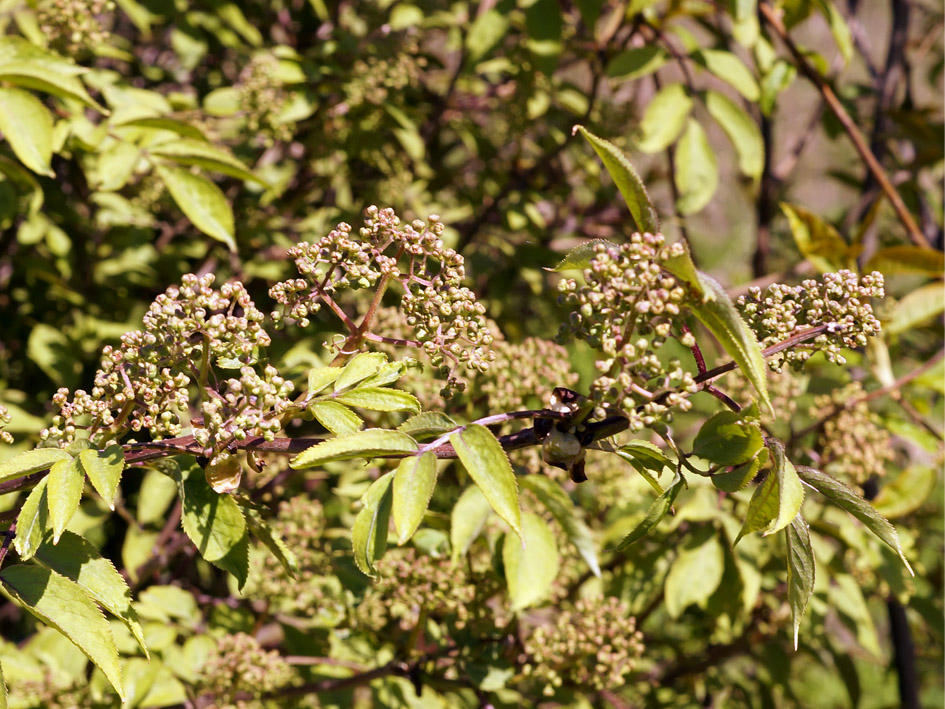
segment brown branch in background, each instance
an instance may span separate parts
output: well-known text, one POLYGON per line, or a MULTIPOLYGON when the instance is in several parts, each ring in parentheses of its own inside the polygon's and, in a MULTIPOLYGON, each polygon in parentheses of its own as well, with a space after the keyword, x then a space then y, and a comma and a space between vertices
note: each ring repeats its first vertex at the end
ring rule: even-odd
POLYGON ((810 63, 790 36, 781 20, 780 13, 765 2, 761 2, 758 7, 762 16, 787 47, 799 69, 816 87, 842 126, 873 177, 880 186, 907 232, 909 238, 915 245, 930 249, 930 244, 920 229, 883 168, 871 150, 865 139, 833 90, 819 73, 810 63))

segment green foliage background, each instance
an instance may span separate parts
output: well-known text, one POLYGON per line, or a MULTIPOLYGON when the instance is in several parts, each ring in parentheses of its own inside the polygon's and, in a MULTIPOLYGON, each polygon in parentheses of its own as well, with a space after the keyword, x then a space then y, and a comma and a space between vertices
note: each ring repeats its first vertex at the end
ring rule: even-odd
MULTIPOLYGON (((298 560, 294 581, 267 547, 252 514, 211 490, 191 456, 124 470, 114 511, 89 487, 58 542, 80 559, 110 558, 134 591, 135 602, 90 596, 113 615, 86 643, 114 635, 115 660, 89 660, 65 636, 35 621, 22 604, 55 618, 73 599, 14 603, 15 588, 57 587, 33 564, 5 577, 0 660, 11 706, 119 706, 118 684, 130 706, 223 705, 243 701, 272 706, 509 706, 547 701, 569 706, 907 706, 902 679, 925 706, 941 706, 943 697, 942 336, 943 289, 942 12, 936 3, 706 2, 303 2, 9 0, 0 11, 0 401, 12 414, 1 462, 36 446, 59 387, 90 389, 101 349, 140 324, 149 302, 188 273, 242 281, 260 309, 269 312, 269 287, 297 274, 286 251, 299 241, 317 241, 343 220, 359 228, 368 205, 391 207, 406 220, 439 214, 445 244, 465 256, 467 282, 504 338, 505 358, 447 401, 429 370, 406 372, 399 408, 360 411, 371 427, 394 428, 417 403, 461 421, 547 405, 555 385, 587 392, 596 356, 579 342, 560 349, 550 343, 568 313, 557 305, 557 262, 588 238, 625 242, 634 225, 614 178, 574 127, 579 123, 629 156, 670 240, 686 240, 695 263, 737 297, 753 285, 790 282, 847 267, 886 274, 888 299, 875 305, 885 331, 840 367, 817 355, 800 375, 770 377, 777 417, 764 424, 787 441, 794 464, 820 465, 864 494, 895 524, 916 578, 858 522, 812 493, 804 503, 818 572, 795 652, 783 537, 739 536, 750 493, 721 494, 708 478, 691 478, 667 518, 639 543, 614 551, 674 479, 642 439, 634 456, 588 452, 587 482, 575 485, 531 449, 511 455, 522 502, 521 525, 494 513, 460 466, 441 462, 422 523, 393 504, 394 529, 420 525, 405 547, 352 549, 351 529, 382 506, 398 462, 335 462, 297 474, 274 454, 263 474, 247 473, 242 487, 298 560), (190 542, 209 508, 244 525, 218 556, 190 542), (904 616, 916 652, 897 666, 890 624, 904 616), (835 429, 811 426, 835 406, 835 429), (902 199, 900 211, 881 181, 885 175, 902 199), (878 160, 868 169, 855 138, 878 160), (524 553, 513 530, 529 537, 524 553)), ((308 327, 275 331, 268 357, 299 384, 335 356, 339 325, 323 312, 308 327)), ((718 399, 700 393, 672 425, 675 442, 685 451, 720 433, 699 428, 720 408, 718 399)), ((43 493, 3 488, 0 509, 6 526, 43 493)), ((389 293, 375 323, 380 334, 400 338, 399 297, 389 293)), ((706 330, 698 338, 711 367, 729 359, 706 330)), ((741 403, 754 394, 734 373, 719 385, 741 403)), ((288 424, 288 436, 338 430, 310 421, 288 424)), ((363 314, 371 296, 357 290, 343 304, 363 314)), ((416 352, 382 347, 394 362, 416 352)), ((15 553, 28 558, 21 524, 15 553)))

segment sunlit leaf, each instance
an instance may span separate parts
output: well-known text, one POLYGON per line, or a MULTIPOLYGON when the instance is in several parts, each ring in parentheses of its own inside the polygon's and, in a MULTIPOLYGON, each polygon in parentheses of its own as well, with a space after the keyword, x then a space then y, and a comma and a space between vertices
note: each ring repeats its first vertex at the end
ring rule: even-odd
POLYGON ((352 543, 356 565, 365 575, 376 576, 375 561, 381 557, 386 549, 392 504, 392 484, 394 472, 383 475, 373 482, 361 499, 362 507, 356 516, 352 532, 352 543))
POLYGON ((190 138, 181 138, 176 140, 153 146, 148 149, 150 154, 166 158, 182 166, 197 166, 209 171, 222 173, 246 181, 253 181, 267 186, 265 181, 250 170, 238 159, 224 149, 207 142, 190 138))
POLYGON ((657 44, 653 43, 644 46, 623 51, 614 56, 607 66, 607 75, 611 78, 627 80, 633 80, 650 74, 656 71, 668 61, 669 57, 667 52, 657 44))
POLYGON ((39 99, 28 92, 13 88, 0 88, 0 130, 15 154, 29 169, 38 174, 48 176, 55 176, 49 164, 52 156, 52 140, 53 120, 49 112, 39 99))
POLYGON ((507 585, 513 611, 518 611, 536 604, 548 596, 559 567, 559 556, 553 533, 542 518, 532 513, 524 513, 521 522, 521 531, 518 536, 507 534, 504 540, 502 552, 507 585))
POLYGON ((158 165, 154 169, 164 183, 175 202, 181 210, 196 227, 209 236, 226 244, 231 251, 236 251, 235 230, 233 212, 224 194, 216 185, 206 178, 192 173, 188 169, 167 167, 158 165))
POLYGON ((560 484, 543 475, 528 475, 521 478, 522 487, 532 492, 549 511, 564 531, 568 539, 575 547, 595 576, 600 577, 601 573, 597 556, 597 546, 594 541, 590 530, 582 519, 576 506, 560 484))
POLYGON ((334 392, 341 391, 375 375, 389 361, 384 353, 370 352, 357 354, 348 361, 342 372, 335 380, 334 392))
POLYGON ((941 280, 925 285, 909 292, 896 303, 888 320, 883 323, 883 331, 889 334, 899 334, 907 332, 920 326, 941 314, 945 309, 945 284, 941 280))
POLYGON ((940 250, 910 245, 897 245, 879 249, 871 258, 864 268, 867 272, 875 270, 887 275, 900 274, 918 274, 930 277, 941 277, 945 272, 945 254, 940 250))
POLYGON ((798 206, 781 202, 781 208, 787 217, 795 243, 803 256, 822 273, 832 272, 849 266, 853 253, 847 243, 834 227, 808 210, 798 206))
POLYGON ((804 491, 795 468, 786 456, 783 444, 770 438, 768 446, 772 460, 772 468, 765 480, 755 491, 750 501, 745 521, 736 541, 753 532, 763 531, 765 537, 787 527, 798 514, 804 499, 804 491))
POLYGON ((747 100, 753 102, 758 101, 760 97, 760 91, 758 83, 751 71, 742 60, 730 51, 710 49, 702 49, 693 54, 693 59, 718 78, 723 80, 734 88, 747 100))
POLYGON ((410 539, 422 521, 433 493, 437 478, 436 457, 431 451, 421 455, 405 458, 396 469, 393 481, 393 502, 392 507, 394 524, 398 534, 398 544, 402 545, 410 539))
POLYGON ((312 402, 307 409, 323 427, 337 435, 341 435, 353 433, 359 430, 363 424, 363 420, 354 412, 343 404, 330 400, 312 402))
POLYGON ((678 494, 686 482, 678 473, 676 478, 673 482, 651 505, 642 521, 622 540, 615 550, 622 551, 644 537, 655 528, 671 508, 678 494))
POLYGON ((685 85, 681 83, 672 83, 662 88, 648 104, 639 128, 639 137, 634 143, 643 152, 652 154, 664 150, 675 141, 685 126, 693 105, 693 101, 685 85))
POLYGON ((450 537, 452 563, 456 564, 467 552, 472 543, 482 530, 486 520, 492 513, 492 507, 479 488, 475 486, 469 486, 464 491, 454 506, 451 514, 450 537))
POLYGON ((720 92, 708 90, 705 95, 705 107, 723 130, 735 148, 741 172, 754 179, 760 179, 764 164, 764 143, 759 127, 753 118, 735 102, 720 92))
POLYGON ((445 414, 438 412, 425 412, 411 417, 398 426, 397 430, 418 439, 437 437, 456 429, 459 425, 445 414))
POLYGON ((405 411, 412 413, 419 413, 421 409, 419 401, 411 394, 407 392, 383 387, 359 387, 336 396, 334 400, 346 405, 374 411, 395 412, 405 411))
POLYGON ((467 427, 463 430, 450 435, 450 441, 463 465, 498 515, 505 520, 517 535, 521 537, 521 513, 515 476, 507 456, 496 438, 485 426, 475 424, 467 427))
POLYGON ((749 461, 756 456, 763 446, 763 435, 759 425, 754 422, 745 421, 743 417, 733 411, 723 411, 714 415, 704 423, 697 434, 693 443, 693 454, 720 466, 735 466, 749 461))
POLYGON ((27 560, 33 556, 43 540, 49 527, 47 492, 48 476, 41 480, 32 490, 21 508, 17 518, 16 534, 14 538, 13 546, 23 561, 27 560))
POLYGON ((78 466, 88 478, 91 484, 110 508, 114 510, 114 499, 124 467, 124 456, 122 447, 114 443, 103 450, 88 449, 81 451, 78 457, 78 466))
POLYGON ((887 518, 894 518, 907 515, 919 509, 931 496, 934 491, 938 476, 934 468, 922 465, 911 465, 902 470, 894 480, 883 484, 877 496, 871 501, 875 510, 887 518))
POLYGON ((392 456, 415 453, 418 449, 418 445, 414 439, 401 432, 381 429, 367 429, 321 442, 305 450, 291 460, 290 467, 297 469, 316 467, 328 462, 382 456, 392 456))
POLYGON ((606 248, 617 247, 616 243, 603 239, 593 239, 585 242, 574 248, 551 270, 557 272, 571 270, 582 270, 588 268, 595 255, 597 246, 602 246, 606 248))
POLYGON ((65 451, 57 448, 37 448, 20 453, 0 463, 0 482, 11 479, 24 476, 50 468, 52 464, 59 461, 70 460, 71 456, 65 451))
POLYGON ((681 215, 689 215, 700 211, 709 204, 718 186, 718 168, 714 150, 700 124, 695 119, 689 119, 685 132, 677 147, 675 159, 675 180, 679 194, 677 208, 681 215))
POLYGON ((664 594, 666 611, 670 618, 678 618, 687 607, 694 604, 704 607, 721 582, 725 565, 725 554, 718 535, 712 527, 704 527, 686 540, 671 566, 664 585, 664 594))
POLYGON ((799 513, 785 529, 787 552, 788 582, 788 595, 793 617, 794 649, 798 648, 798 636, 800 624, 814 590, 815 569, 814 558, 809 535, 808 526, 799 513))
POLYGON ((49 522, 53 532, 53 541, 57 543, 67 524, 77 509, 81 498, 85 476, 75 459, 59 461, 53 464, 47 478, 47 498, 49 509, 49 522))

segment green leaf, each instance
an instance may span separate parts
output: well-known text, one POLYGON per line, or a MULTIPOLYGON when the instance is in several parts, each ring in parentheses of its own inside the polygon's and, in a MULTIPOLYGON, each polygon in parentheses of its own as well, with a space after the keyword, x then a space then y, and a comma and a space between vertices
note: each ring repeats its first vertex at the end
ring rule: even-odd
POLYGON ((470 26, 466 39, 467 61, 469 66, 473 66, 485 57, 504 37, 509 27, 509 18, 507 14, 494 9, 478 14, 470 26))
POLYGON ((845 623, 856 635, 857 641, 861 647, 877 658, 882 656, 882 650, 879 644, 877 631, 868 605, 861 589, 860 583, 849 574, 843 573, 837 573, 832 576, 833 583, 828 587, 828 600, 831 608, 839 612, 846 622, 845 623))
POLYGON ((253 536, 260 540, 276 558, 289 576, 295 578, 300 569, 297 558, 292 550, 266 520, 262 516, 259 511, 250 505, 241 505, 246 521, 253 536))
POLYGON ((920 274, 932 278, 941 277, 945 272, 945 253, 936 249, 926 248, 910 245, 899 245, 880 249, 876 252, 865 266, 864 271, 881 271, 884 275, 905 274, 920 274))
POLYGON ((248 575, 248 538, 246 521, 240 508, 231 496, 214 492, 207 481, 203 470, 197 465, 181 472, 182 522, 183 529, 205 560, 236 577, 240 590, 245 583, 248 575))
POLYGON ((399 380, 409 367, 408 363, 402 361, 398 362, 394 362, 383 365, 375 374, 360 382, 359 388, 368 387, 379 387, 386 386, 399 380))
POLYGON ((684 478, 678 474, 672 483, 651 505, 642 521, 626 536, 614 550, 619 551, 624 550, 647 535, 651 530, 655 528, 671 508, 678 494, 685 483, 684 478))
POLYGON ((678 618, 689 605, 696 604, 703 609, 721 582, 725 567, 725 552, 714 529, 707 526, 699 529, 687 539, 678 555, 672 564, 665 580, 664 592, 666 611, 670 618, 678 618))
POLYGON ((149 656, 142 629, 136 612, 132 604, 131 592, 125 580, 110 561, 102 556, 92 544, 79 535, 66 530, 57 544, 44 542, 36 552, 36 559, 51 570, 77 583, 93 599, 101 606, 120 619, 132 634, 145 654, 149 656))
POLYGON ((53 542, 57 543, 67 524, 77 509, 81 498, 85 476, 75 459, 67 461, 63 460, 53 463, 47 478, 47 498, 49 509, 49 521, 53 531, 53 542))
POLYGON ((303 451, 290 461, 290 466, 295 469, 316 467, 332 461, 350 460, 357 458, 371 458, 381 456, 393 456, 416 453, 419 447, 414 439, 398 431, 379 429, 368 429, 321 442, 303 451))
POLYGON ((119 190, 126 185, 132 176, 141 158, 141 149, 132 143, 124 141, 117 141, 109 147, 98 154, 94 172, 90 177, 90 181, 99 191, 114 191, 119 190))
POLYGON ((761 95, 760 89, 757 81, 749 68, 734 53, 724 50, 702 49, 692 55, 694 61, 702 66, 711 73, 733 87, 746 99, 751 102, 757 102, 761 95))
POLYGON ((693 101, 686 87, 681 83, 674 83, 666 86, 659 91, 648 104, 639 128, 639 137, 635 142, 638 149, 645 153, 653 154, 664 150, 675 141, 685 126, 692 109, 693 101))
POLYGON ((937 480, 937 471, 931 467, 920 465, 913 465, 905 468, 892 482, 885 482, 876 497, 872 502, 874 509, 887 518, 894 518, 907 515, 919 509, 931 496, 934 491, 937 480))
POLYGON ((759 103, 762 113, 766 116, 771 116, 779 94, 791 86, 797 76, 797 68, 787 60, 779 59, 763 74, 761 88, 762 93, 759 103))
POLYGON ((671 256, 663 262, 663 268, 689 287, 693 295, 698 297, 701 302, 714 298, 714 293, 704 289, 699 273, 693 261, 688 243, 681 240, 678 244, 682 252, 671 256))
POLYGON ((315 395, 322 391, 335 381, 340 375, 344 371, 342 367, 317 367, 309 370, 308 375, 308 392, 309 396, 315 395))
POLYGON ((188 219, 201 231, 215 239, 226 244, 232 252, 237 250, 234 234, 235 229, 233 212, 222 191, 212 182, 183 168, 172 168, 159 165, 154 169, 164 183, 175 202, 188 219))
POLYGON ((900 334, 918 327, 945 311, 945 284, 941 280, 925 285, 907 293, 903 298, 896 303, 888 321, 883 323, 883 331, 889 334, 900 334))
POLYGON ((833 503, 859 520, 876 536, 897 553, 911 575, 915 575, 902 550, 898 535, 893 525, 867 502, 842 482, 816 469, 806 466, 798 466, 797 471, 804 483, 815 489, 833 503))
POLYGON ((759 395, 759 401, 774 414, 767 391, 767 368, 757 340, 753 332, 745 322, 720 284, 709 276, 700 272, 698 278, 707 299, 702 303, 693 303, 689 306, 693 314, 706 326, 736 363, 755 388, 759 395))
POLYGON ((614 56, 607 66, 607 77, 614 79, 633 80, 651 74, 663 66, 669 59, 668 53, 661 47, 654 42, 641 47, 623 51, 614 56))
POLYGON ((497 514, 521 537, 521 513, 515 476, 507 456, 497 439, 485 426, 473 424, 460 431, 451 434, 449 438, 461 462, 497 514))
POLYGON ((354 412, 346 406, 335 401, 326 400, 313 402, 308 406, 308 410, 323 427, 337 435, 341 435, 353 433, 359 430, 363 424, 363 420, 354 412))
POLYGON ((25 91, 13 88, 0 88, 0 130, 15 154, 24 165, 37 174, 54 177, 55 175, 51 168, 53 119, 49 112, 39 99, 25 91))
POLYGON ((673 469, 674 463, 654 444, 641 440, 631 440, 618 448, 615 452, 618 456, 630 463, 659 495, 665 492, 657 480, 665 468, 673 469))
POLYGON ((724 131, 735 148, 741 172, 754 179, 760 179, 764 164, 764 143, 759 127, 749 114, 733 101, 723 94, 709 89, 705 94, 705 106, 709 113, 724 131))
POLYGON ((39 566, 21 564, 6 568, 0 574, 0 581, 16 602, 45 623, 59 631, 75 644, 95 665, 99 667, 120 697, 124 698, 118 653, 110 627, 99 608, 95 604, 77 584, 50 570, 39 566))
POLYGON ((814 0, 816 6, 824 15, 827 20, 832 34, 845 64, 849 64, 853 55, 854 46, 851 31, 843 15, 831 0, 814 0))
POLYGON ((785 528, 787 552, 788 582, 788 595, 793 617, 794 643, 795 652, 798 647, 799 626, 814 590, 815 568, 814 558, 810 540, 808 526, 799 513, 789 526, 785 528))
POLYGON ((600 138, 586 130, 583 126, 575 126, 573 130, 581 133, 592 146, 602 161, 624 198, 632 217, 632 228, 639 232, 659 233, 660 229, 658 216, 641 179, 631 164, 619 149, 610 142, 600 138))
POLYGON ((77 76, 86 73, 86 69, 41 48, 20 37, 8 35, 0 38, 0 81, 79 101, 104 113, 108 113, 103 107, 92 99, 77 76))
POLYGON ((166 158, 181 166, 196 166, 214 172, 225 174, 244 181, 253 181, 268 187, 267 182, 256 175, 250 170, 238 159, 224 149, 204 141, 187 138, 183 138, 149 147, 148 152, 152 155, 166 158))
POLYGON ((451 560, 454 565, 466 554, 472 543, 482 530, 485 522, 492 512, 492 507, 481 491, 477 486, 469 486, 464 491, 454 506, 451 515, 450 537, 451 551, 451 560))
POLYGON ((769 439, 768 447, 772 458, 772 469, 763 483, 755 491, 749 503, 749 508, 743 526, 736 539, 736 543, 745 535, 758 531, 764 531, 763 537, 775 533, 788 526, 798 514, 804 499, 804 491, 796 469, 786 457, 783 444, 775 439, 769 439))
POLYGON ((121 445, 113 444, 101 451, 92 449, 88 449, 81 451, 77 459, 79 468, 88 478, 91 484, 110 508, 114 511, 114 500, 117 489, 124 467, 124 454, 121 445))
POLYGON ((32 490, 23 505, 17 517, 16 535, 13 544, 20 557, 24 561, 32 557, 42 542, 49 527, 48 522, 48 511, 47 492, 48 476, 41 480, 32 490))
POLYGON ((0 463, 0 482, 24 476, 50 468, 55 462, 71 460, 71 456, 65 451, 57 448, 38 448, 22 452, 11 458, 0 463))
POLYGON ((677 147, 675 159, 675 181, 679 194, 677 208, 681 215, 689 215, 700 211, 709 204, 718 186, 718 168, 714 150, 700 124, 694 119, 689 119, 686 131, 677 147))
POLYGON ((395 528, 398 533, 398 544, 403 545, 411 538, 419 526, 429 505, 437 479, 436 456, 431 451, 420 455, 405 458, 396 469, 393 481, 393 516, 395 528))
POLYGON ((811 212, 795 205, 781 203, 781 208, 787 217, 796 244, 802 255, 816 268, 823 273, 832 272, 848 266, 854 255, 847 243, 834 227, 811 212))
POLYGON ((526 513, 522 516, 520 536, 506 535, 504 540, 502 554, 508 591, 513 611, 518 611, 534 605, 548 597, 552 583, 557 575, 559 567, 559 555, 552 531, 541 517, 532 513, 526 513))
POLYGON ((339 392, 375 375, 389 361, 384 353, 370 352, 357 354, 348 361, 342 372, 335 380, 334 392, 339 392))
POLYGON ((548 509, 594 574, 600 579, 601 574, 597 554, 597 548, 590 530, 580 517, 578 511, 570 497, 558 483, 542 475, 528 475, 521 478, 521 485, 532 492, 544 506, 548 509))
POLYGON ((608 248, 618 246, 613 242, 602 239, 592 239, 584 242, 578 246, 570 250, 563 260, 562 260, 550 271, 557 272, 571 270, 582 270, 588 268, 596 253, 596 247, 600 245, 608 248))
POLYGON ((360 387, 336 396, 334 400, 344 404, 374 411, 393 412, 406 411, 412 413, 419 413, 421 409, 419 401, 411 393, 393 389, 381 387, 360 387))
POLYGON ((411 417, 398 426, 397 430, 419 440, 426 438, 434 438, 456 429, 459 425, 445 414, 438 412, 425 412, 411 417))
POLYGON ((711 479, 716 488, 726 492, 733 493, 742 489, 753 480, 761 468, 766 464, 769 458, 768 448, 761 448, 755 456, 748 462, 728 472, 715 474, 711 479))
POLYGON ((376 577, 375 561, 381 557, 386 550, 393 496, 391 485, 395 474, 391 472, 384 475, 373 482, 361 499, 362 508, 356 516, 352 531, 352 543, 356 565, 365 575, 376 577))
POLYGON ((124 128, 148 128, 173 132, 185 138, 204 143, 208 142, 206 136, 195 126, 183 120, 166 116, 151 116, 128 119, 117 123, 113 123, 113 127, 117 129, 124 128))
POLYGON ((738 465, 752 460, 762 448, 764 443, 762 431, 756 422, 745 421, 741 415, 731 411, 722 411, 709 418, 699 430, 693 443, 693 454, 718 465, 725 466, 738 465))

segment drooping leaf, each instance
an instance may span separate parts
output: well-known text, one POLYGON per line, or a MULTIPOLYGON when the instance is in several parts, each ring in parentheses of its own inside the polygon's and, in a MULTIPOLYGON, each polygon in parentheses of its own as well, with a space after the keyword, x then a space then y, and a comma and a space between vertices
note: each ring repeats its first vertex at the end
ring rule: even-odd
POLYGON ((705 107, 723 130, 735 148, 740 169, 743 174, 754 179, 760 179, 764 164, 764 143, 759 127, 749 114, 725 95, 716 91, 708 90, 705 95, 705 107))
POLYGON ((897 245, 879 249, 871 258, 864 268, 865 271, 879 271, 885 275, 904 274, 915 274, 924 275, 932 278, 941 277, 945 272, 945 253, 939 250, 911 245, 897 245))
POLYGON ((0 581, 16 602, 42 621, 65 635, 102 671, 120 697, 124 697, 118 653, 110 627, 98 607, 77 584, 44 567, 21 564, 6 568, 0 574, 0 581))
POLYGON ((411 394, 407 392, 383 387, 358 387, 335 397, 335 401, 351 406, 373 411, 395 412, 404 411, 412 413, 419 413, 421 409, 419 401, 411 394))
POLYGON ((689 287, 692 293, 703 301, 714 298, 713 292, 704 290, 699 273, 694 264, 688 243, 684 240, 674 244, 679 252, 663 261, 663 268, 689 287))
POLYGON ((701 49, 692 55, 693 59, 711 73, 733 87, 746 99, 751 102, 757 102, 761 95, 758 83, 748 66, 732 52, 723 50, 707 49, 701 49))
POLYGON ((755 491, 751 499, 743 526, 737 537, 736 542, 744 536, 757 531, 763 531, 765 536, 776 533, 790 524, 798 514, 804 499, 804 492, 795 467, 786 457, 783 444, 777 440, 769 439, 768 447, 772 460, 772 469, 763 483, 755 491))
POLYGON ((0 41, 0 80, 13 85, 40 91, 54 95, 79 101, 103 113, 108 113, 105 109, 90 97, 82 83, 77 77, 88 71, 60 56, 45 50, 20 37, 6 34, 0 41))
POLYGON ((826 18, 835 42, 845 64, 849 64, 853 55, 854 45, 851 30, 843 15, 832 0, 815 0, 816 5, 826 18))
POLYGON ((323 427, 337 435, 351 434, 359 430, 363 424, 363 420, 352 410, 340 403, 330 400, 312 402, 307 409, 323 427))
POLYGON ((764 443, 762 432, 758 423, 747 421, 740 415, 731 411, 723 411, 714 415, 704 423, 697 434, 693 443, 693 454, 720 466, 735 466, 749 461, 757 455, 762 448, 764 443))
POLYGON ((85 476, 75 459, 57 461, 53 464, 47 478, 48 482, 46 492, 49 509, 49 522, 53 532, 53 542, 57 543, 67 524, 77 509, 81 498, 85 476))
POLYGON ((808 526, 800 514, 785 529, 787 552, 788 582, 788 595, 793 617, 794 647, 797 651, 799 628, 800 624, 814 590, 815 568, 813 552, 810 540, 808 526))
POLYGON ((592 146, 602 161, 623 196, 631 214, 634 230, 641 232, 659 233, 660 229, 658 216, 645 187, 638 174, 629 161, 619 149, 610 142, 600 138, 586 130, 583 126, 575 126, 573 130, 581 133, 592 146))
POLYGON ((89 177, 98 190, 109 192, 119 190, 129 182, 141 158, 141 149, 135 144, 124 141, 116 141, 115 143, 98 154, 98 159, 95 164, 95 173, 89 177))
POLYGON ((453 508, 451 514, 450 537, 452 564, 457 564, 467 552, 472 543, 482 530, 486 520, 492 512, 492 507, 481 491, 477 486, 469 486, 462 493, 453 508))
POLYGON ((561 261, 551 270, 557 272, 571 270, 582 270, 588 268, 595 254, 596 247, 600 245, 606 247, 616 247, 616 243, 603 239, 592 239, 583 243, 569 251, 565 258, 561 261))
POLYGON ((622 551, 644 537, 655 528, 671 508, 678 494, 686 482, 678 473, 673 482, 651 505, 642 521, 625 537, 615 549, 615 551, 622 551))
POLYGON ((339 392, 375 375, 388 361, 387 356, 382 353, 372 352, 358 353, 348 361, 340 375, 335 380, 334 392, 339 392))
POLYGON ((619 447, 614 453, 620 457, 630 463, 659 495, 664 492, 658 481, 659 477, 666 468, 672 469, 674 464, 658 447, 646 441, 640 440, 631 440, 619 447))
POLYGON ((552 531, 541 517, 533 513, 524 513, 521 522, 521 532, 519 536, 507 534, 504 540, 502 553, 508 591, 513 611, 518 611, 531 606, 545 599, 550 592, 552 583, 557 575, 559 566, 559 555, 552 531))
POLYGON ((945 282, 937 281, 925 285, 909 292, 895 304, 889 320, 883 323, 883 331, 889 334, 900 334, 918 327, 945 311, 945 282))
POLYGON ((300 568, 296 555, 281 537, 263 517, 255 507, 248 505, 241 505, 246 521, 253 536, 260 540, 278 560, 287 574, 294 578, 298 573, 300 568))
POLYGON ((150 116, 133 118, 113 124, 114 128, 149 128, 173 132, 185 138, 204 143, 208 142, 207 138, 199 128, 184 120, 167 116, 150 116))
POLYGON ((672 618, 678 618, 687 607, 693 604, 704 607, 721 582, 725 566, 725 554, 717 533, 710 527, 702 527, 687 540, 670 568, 664 584, 664 595, 667 614, 672 618))
POLYGON ((114 500, 117 489, 124 467, 124 456, 122 446, 113 444, 100 451, 92 449, 88 449, 81 451, 77 459, 79 468, 88 478, 91 484, 110 508, 114 511, 114 500))
POLYGON ((403 545, 411 538, 421 523, 430 501, 436 482, 437 474, 435 453, 427 452, 420 455, 405 458, 396 469, 393 481, 393 500, 392 507, 394 524, 398 534, 398 544, 403 545))
POLYGON ((207 481, 203 470, 195 465, 181 472, 182 522, 183 529, 205 560, 230 573, 236 578, 240 589, 245 584, 248 574, 248 538, 246 521, 240 508, 230 495, 215 492, 207 481))
POLYGON ((361 499, 362 507, 356 516, 352 531, 352 543, 356 565, 364 574, 372 577, 376 576, 375 561, 381 557, 386 550, 392 504, 392 484, 394 472, 383 475, 373 482, 361 499))
POLYGON ((704 130, 696 120, 689 118, 686 130, 677 147, 675 161, 675 181, 679 194, 677 208, 681 215, 689 215, 700 211, 709 204, 718 186, 718 168, 714 149, 709 142, 704 130))
POLYGON ((64 450, 56 448, 37 448, 20 453, 13 457, 0 463, 0 482, 24 476, 50 468, 54 462, 72 459, 70 455, 64 450))
POLYGON ((549 510, 568 538, 588 565, 591 571, 599 578, 601 574, 597 554, 597 546, 594 541, 590 530, 584 522, 570 497, 556 481, 541 475, 528 475, 521 478, 521 485, 532 492, 545 507, 549 510))
POLYGON ((39 99, 26 91, 14 88, 0 88, 0 130, 18 158, 32 171, 40 175, 55 176, 51 168, 53 120, 49 112, 39 99))
POLYGON ((639 128, 639 136, 635 143, 640 151, 651 154, 663 151, 676 140, 685 126, 692 109, 693 101, 685 85, 681 83, 671 83, 662 88, 648 104, 639 128))
POLYGON ((192 173, 188 169, 158 165, 154 170, 164 183, 175 202, 188 219, 202 232, 227 245, 232 252, 237 250, 234 233, 235 227, 233 212, 222 191, 212 182, 206 178, 192 173))
POLYGON ((507 456, 497 439, 485 426, 473 424, 458 432, 451 434, 449 438, 461 462, 497 514, 521 537, 521 513, 515 476, 507 456))
POLYGON ((41 480, 32 490, 23 505, 17 517, 17 525, 13 545, 22 560, 28 560, 33 556, 45 537, 49 527, 47 493, 48 476, 41 480))
POLYGON ((458 424, 445 414, 431 411, 418 414, 409 418, 397 427, 398 430, 418 440, 440 436, 458 428, 458 424))
POLYGON ((132 634, 144 653, 149 656, 142 628, 132 603, 131 592, 127 584, 110 560, 104 558, 92 544, 82 537, 67 530, 56 545, 45 541, 37 550, 35 558, 51 570, 77 583, 97 603, 120 619, 132 634))
POLYGON ((781 208, 787 217, 795 243, 803 256, 822 273, 832 272, 849 266, 853 253, 847 243, 834 227, 808 210, 798 206, 781 202, 781 208))
POLYGON ((241 161, 224 149, 207 142, 190 138, 182 138, 150 147, 148 152, 154 155, 166 158, 182 166, 197 166, 212 172, 219 172, 246 181, 254 181, 267 187, 266 181, 256 175, 244 165, 241 161))
POLYGON ((607 66, 607 74, 609 78, 628 80, 636 79, 650 74, 656 71, 668 61, 669 56, 665 49, 654 43, 623 51, 614 56, 607 66))
POLYGON ((761 448, 752 459, 728 472, 718 473, 712 476, 712 481, 715 487, 725 492, 734 493, 748 485, 767 462, 770 456, 767 448, 761 448))
POLYGON ((913 577, 914 573, 902 550, 898 535, 893 525, 867 502, 844 483, 816 469, 806 466, 798 466, 797 471, 803 481, 818 491, 833 503, 859 520, 876 536, 896 552, 913 577))
POLYGON ((414 439, 401 432, 381 429, 367 429, 321 442, 303 451, 290 461, 290 466, 295 469, 316 467, 328 462, 354 459, 416 453, 419 447, 414 439))
POLYGON ((699 280, 706 295, 705 302, 691 304, 690 308, 694 315, 706 326, 736 363, 758 393, 761 404, 774 414, 767 391, 767 368, 757 340, 753 332, 738 312, 731 300, 718 282, 703 273, 699 272, 699 280))

